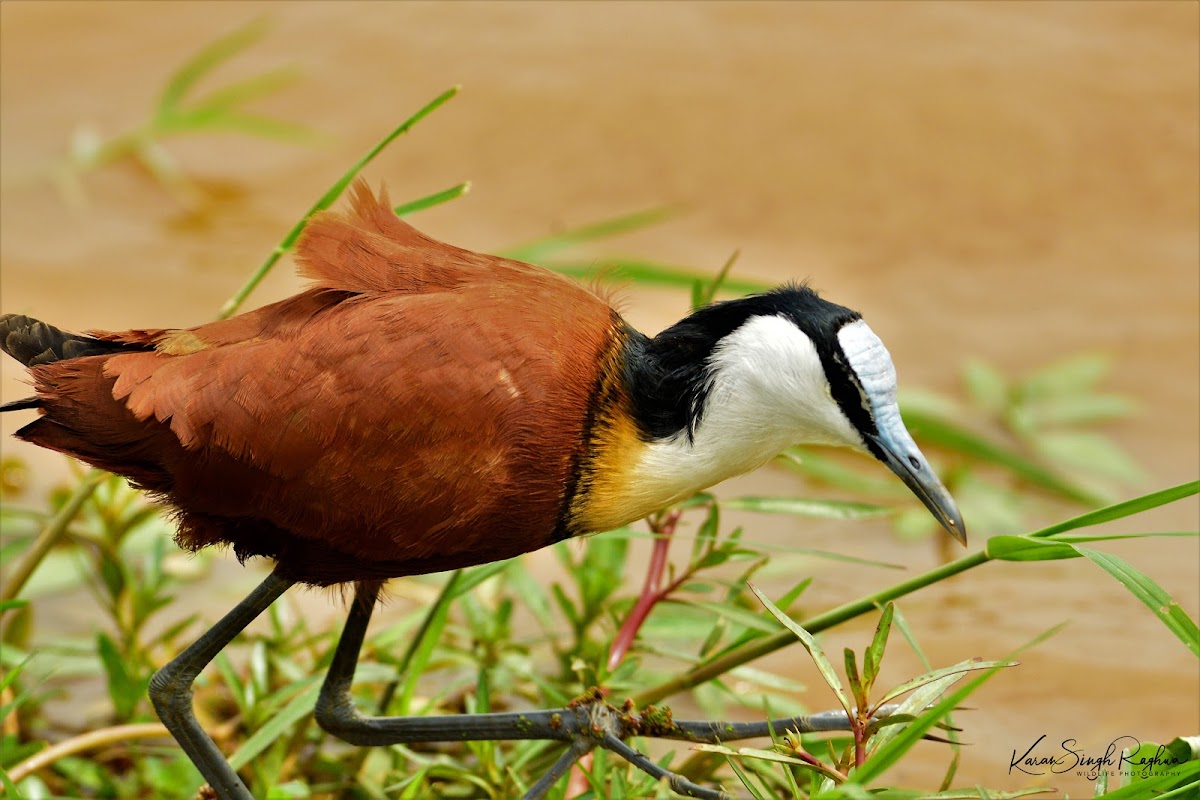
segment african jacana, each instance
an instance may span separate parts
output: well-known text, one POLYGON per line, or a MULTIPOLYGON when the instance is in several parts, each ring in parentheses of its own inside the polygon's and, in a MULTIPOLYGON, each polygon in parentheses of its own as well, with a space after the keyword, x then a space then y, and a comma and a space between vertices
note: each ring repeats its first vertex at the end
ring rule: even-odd
MULTIPOLYGON (((873 454, 900 477, 956 539, 966 542, 959 511, 900 421, 895 370, 885 347, 858 314, 797 285, 704 307, 651 339, 631 328, 604 298, 549 270, 444 244, 416 232, 360 182, 349 216, 324 211, 309 222, 297 247, 301 269, 315 284, 303 293, 236 317, 191 328, 71 334, 23 316, 0 317, 0 345, 29 369, 37 396, 0 406, 41 412, 17 437, 126 477, 174 509, 182 548, 231 544, 239 558, 267 556, 277 564, 253 594, 153 677, 150 693, 160 717, 223 800, 245 800, 250 794, 196 721, 191 706, 191 681, 226 644, 294 582, 320 586, 355 581, 357 594, 316 710, 321 726, 355 744, 513 738, 559 739, 571 747, 527 796, 540 797, 585 751, 606 746, 693 797, 725 796, 661 769, 621 741, 634 732, 710 741, 765 735, 768 725, 697 722, 657 731, 596 701, 550 712, 427 718, 362 718, 347 694, 370 613, 383 580, 506 559, 570 537, 622 526, 726 478, 753 469, 798 442, 842 445, 873 454)), ((846 716, 837 714, 774 722, 776 729, 839 727, 846 716)))

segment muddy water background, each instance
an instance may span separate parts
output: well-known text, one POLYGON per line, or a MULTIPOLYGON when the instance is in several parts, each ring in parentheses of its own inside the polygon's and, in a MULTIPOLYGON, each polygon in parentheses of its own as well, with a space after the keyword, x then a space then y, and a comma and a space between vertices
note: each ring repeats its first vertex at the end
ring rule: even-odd
MULTIPOLYGON (((606 4, 311 4, 4 3, 0 8, 0 283, 5 311, 25 312, 74 329, 185 326, 207 320, 317 196, 384 132, 449 84, 463 83, 465 93, 384 154, 366 173, 402 200, 472 179, 470 197, 421 216, 417 224, 439 238, 486 251, 637 208, 670 204, 686 211, 670 223, 623 240, 619 250, 712 269, 741 247, 740 272, 770 281, 810 276, 830 297, 861 309, 891 349, 905 384, 949 391, 965 358, 978 355, 1016 373, 1080 350, 1110 353, 1118 366, 1113 387, 1138 398, 1142 412, 1114 433, 1148 470, 1147 490, 1195 478, 1198 472, 1198 68, 1196 4, 606 4), (304 71, 298 84, 256 107, 321 129, 330 139, 314 149, 219 135, 172 141, 170 151, 207 189, 208 201, 187 209, 129 166, 89 175, 90 210, 70 209, 38 174, 82 122, 111 134, 142 120, 170 71, 197 48, 258 15, 274 21, 273 34, 221 74, 228 80, 293 62, 304 71)), ((992 564, 903 601, 902 606, 935 664, 1004 655, 1058 621, 1071 624, 973 698, 959 783, 1011 787, 1043 783, 1080 797, 1092 786, 1071 775, 1040 779, 1008 774, 1011 751, 1071 737, 1093 755, 1119 734, 1161 741, 1200 730, 1200 680, 1195 659, 1128 593, 1086 562, 1023 566, 992 564)), ((920 571, 936 561, 928 544, 898 545, 883 526, 749 519, 757 538, 880 558, 920 571)), ((1200 553, 1194 541, 1104 545, 1155 577, 1195 619, 1200 613, 1200 553)), ((896 575, 813 561, 812 609, 824 608, 895 580, 896 575)), ((261 573, 222 563, 191 597, 211 619, 245 593, 261 573)), ((94 631, 92 603, 80 592, 41 606, 38 624, 43 637, 94 631)), ((667 291, 628 292, 627 315, 646 331, 656 330, 682 314, 687 298, 667 291)), ((933 788, 946 756, 925 743, 891 774, 896 782, 933 788)), ((832 705, 803 654, 793 647, 760 664, 809 683, 812 707, 832 705)), ((1127 524, 1125 530, 1195 530, 1198 505, 1189 500, 1127 524)), ((62 476, 62 462, 20 448, 6 437, 20 422, 5 414, 3 449, 35 464, 35 491, 62 476)), ((789 475, 768 471, 727 484, 723 493, 804 491, 789 475)), ((277 300, 300 285, 284 264, 251 301, 277 300)), ((331 621, 341 612, 321 594, 298 595, 301 613, 331 621)), ((890 652, 885 678, 898 682, 918 668, 899 645, 890 652)), ((828 648, 865 644, 867 623, 830 635, 828 648)), ((3 399, 22 396, 19 374, 3 362, 3 399)))

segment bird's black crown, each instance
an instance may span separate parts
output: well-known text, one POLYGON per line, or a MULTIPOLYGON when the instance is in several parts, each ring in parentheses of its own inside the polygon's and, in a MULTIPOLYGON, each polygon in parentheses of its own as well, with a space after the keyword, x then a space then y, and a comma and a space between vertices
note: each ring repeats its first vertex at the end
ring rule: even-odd
POLYGON ((815 290, 803 283, 785 285, 770 291, 703 307, 651 339, 637 332, 630 337, 626 362, 635 419, 645 439, 666 439, 684 431, 691 439, 703 415, 707 397, 712 386, 711 357, 718 343, 755 316, 781 316, 791 321, 812 340, 830 381, 835 399, 859 430, 874 430, 869 413, 862 408, 861 397, 837 340, 837 332, 846 324, 862 318, 858 312, 822 299, 815 290))

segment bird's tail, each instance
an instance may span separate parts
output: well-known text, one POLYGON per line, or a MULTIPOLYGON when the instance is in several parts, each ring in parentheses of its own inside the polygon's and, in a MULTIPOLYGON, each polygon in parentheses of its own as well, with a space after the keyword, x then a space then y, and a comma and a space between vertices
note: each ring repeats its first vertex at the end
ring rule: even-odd
MULTIPOLYGON (((68 333, 42 322, 22 315, 7 314, 0 316, 0 349, 27 367, 34 367, 59 361, 87 356, 111 354, 126 351, 131 348, 125 343, 105 340, 90 336, 68 333)), ((37 408, 41 407, 41 400, 35 396, 0 404, 0 412, 37 408)))

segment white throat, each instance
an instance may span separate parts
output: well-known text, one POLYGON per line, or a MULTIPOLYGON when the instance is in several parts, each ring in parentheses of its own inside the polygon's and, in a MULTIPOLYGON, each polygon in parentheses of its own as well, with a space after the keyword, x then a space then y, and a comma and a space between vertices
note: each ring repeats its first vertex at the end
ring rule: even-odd
POLYGON ((788 447, 803 443, 841 445, 865 450, 863 440, 833 399, 826 373, 812 341, 793 322, 781 316, 754 316, 720 342, 710 357, 711 388, 692 442, 683 431, 668 439, 652 442, 643 450, 628 490, 648 513, 730 477, 758 467, 788 447))

